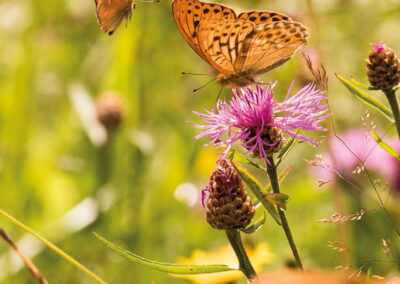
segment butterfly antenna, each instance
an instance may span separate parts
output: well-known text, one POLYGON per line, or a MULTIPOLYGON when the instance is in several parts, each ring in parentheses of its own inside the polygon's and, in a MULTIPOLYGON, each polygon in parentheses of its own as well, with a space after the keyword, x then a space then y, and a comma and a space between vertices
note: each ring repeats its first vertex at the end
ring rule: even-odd
POLYGON ((186 72, 184 72, 184 71, 180 73, 183 75, 192 75, 207 76, 213 76, 209 74, 192 73, 186 72))
POLYGON ((207 86, 211 83, 217 80, 215 79, 217 78, 215 78, 211 80, 202 86, 198 88, 193 90, 193 92, 196 92, 201 89, 207 86))

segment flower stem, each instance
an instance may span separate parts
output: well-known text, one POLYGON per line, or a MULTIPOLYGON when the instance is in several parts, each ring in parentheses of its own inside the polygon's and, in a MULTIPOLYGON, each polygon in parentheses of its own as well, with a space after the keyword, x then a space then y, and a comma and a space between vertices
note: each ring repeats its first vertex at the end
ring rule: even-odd
POLYGON ((231 245, 234 250, 239 262, 239 266, 240 270, 244 273, 247 279, 254 279, 257 275, 253 267, 252 266, 245 250, 242 243, 240 234, 239 230, 227 230, 226 233, 228 238, 231 245))
POLYGON ((395 123, 397 130, 399 138, 400 140, 400 114, 399 107, 396 96, 395 91, 392 89, 388 90, 385 90, 384 92, 387 99, 388 100, 391 107, 394 118, 395 119, 395 123))
MULTIPOLYGON (((290 246, 297 265, 297 266, 300 270, 304 270, 303 267, 300 256, 297 249, 287 220, 285 212, 278 207, 278 211, 281 221, 283 229, 290 246)), ((274 193, 280 193, 279 183, 276 166, 275 167, 274 161, 272 156, 268 157, 270 164, 267 163, 267 170, 271 185, 272 188, 274 193)))
POLYGON ((34 236, 44 243, 47 246, 66 260, 93 279, 98 283, 102 284, 106 284, 106 282, 99 277, 68 254, 63 251, 55 245, 34 231, 27 226, 22 223, 4 211, 0 209, 0 214, 18 226, 34 236))

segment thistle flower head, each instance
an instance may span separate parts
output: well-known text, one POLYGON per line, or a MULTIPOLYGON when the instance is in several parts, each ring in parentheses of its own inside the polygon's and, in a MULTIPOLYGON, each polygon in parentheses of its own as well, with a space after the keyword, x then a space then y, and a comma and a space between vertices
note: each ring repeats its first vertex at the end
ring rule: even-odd
POLYGON ((197 112, 193 112, 204 120, 205 125, 197 125, 192 123, 192 125, 203 131, 193 139, 198 139, 204 136, 208 136, 211 141, 209 144, 215 144, 221 147, 226 145, 226 149, 221 155, 219 161, 225 158, 231 148, 233 143, 239 140, 244 148, 270 163, 267 157, 276 151, 276 146, 282 143, 281 135, 283 131, 294 138, 316 145, 313 141, 301 135, 294 132, 296 129, 313 130, 327 130, 318 124, 328 117, 326 105, 321 105, 321 101, 325 99, 324 92, 316 89, 315 84, 310 83, 293 96, 290 95, 293 84, 292 84, 284 101, 280 102, 275 101, 273 91, 275 84, 266 86, 258 86, 254 89, 248 87, 244 89, 239 89, 233 90, 233 98, 229 103, 225 101, 218 101, 214 109, 203 114, 197 112), (226 133, 227 139, 221 138, 226 133))
POLYGON ((203 206, 206 201, 207 217, 207 221, 213 228, 221 230, 232 230, 240 228, 245 228, 251 221, 255 213, 255 211, 252 202, 245 189, 240 176, 233 165, 230 160, 222 160, 211 175, 208 185, 203 191, 203 206), (206 191, 209 195, 207 199, 205 197, 206 191))
POLYGON ((370 84, 374 87, 380 89, 384 91, 389 90, 398 85, 400 81, 400 62, 394 50, 389 47, 381 41, 379 44, 370 44, 375 47, 369 52, 369 56, 366 60, 366 71, 370 84))

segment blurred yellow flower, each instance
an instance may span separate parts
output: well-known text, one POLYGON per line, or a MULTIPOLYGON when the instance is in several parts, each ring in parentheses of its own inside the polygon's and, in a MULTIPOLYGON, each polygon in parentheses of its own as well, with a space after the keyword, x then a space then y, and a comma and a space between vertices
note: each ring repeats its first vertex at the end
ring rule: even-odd
MULTIPOLYGON (((197 250, 193 252, 190 258, 183 258, 179 259, 179 263, 184 264, 225 264, 232 265, 233 263, 238 266, 237 259, 232 248, 228 245, 215 250, 207 252, 201 250, 197 250)), ((195 283, 210 284, 229 283, 245 276, 239 271, 229 271, 225 272, 199 275, 173 275, 174 277, 185 278, 191 280, 195 283)), ((272 263, 275 257, 270 250, 268 243, 262 243, 254 248, 251 248, 245 245, 246 252, 247 252, 253 266, 256 271, 260 271, 264 265, 272 263)))

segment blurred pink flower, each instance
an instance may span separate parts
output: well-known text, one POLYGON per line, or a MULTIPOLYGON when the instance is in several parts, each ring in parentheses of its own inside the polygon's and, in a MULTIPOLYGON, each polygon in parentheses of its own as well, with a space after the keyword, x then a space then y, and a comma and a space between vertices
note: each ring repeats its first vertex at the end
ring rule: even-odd
POLYGON ((234 142, 240 140, 243 147, 252 153, 257 148, 260 154, 260 158, 265 160, 269 163, 264 146, 275 146, 267 144, 260 135, 265 127, 276 127, 282 130, 292 137, 296 138, 314 145, 318 145, 315 142, 305 137, 294 132, 296 129, 313 130, 327 130, 318 124, 328 117, 326 105, 321 105, 321 101, 325 99, 324 92, 316 89, 314 83, 311 83, 302 88, 299 92, 290 97, 293 82, 284 101, 280 103, 275 101, 273 91, 275 84, 266 86, 258 86, 254 89, 250 88, 232 90, 233 94, 232 100, 228 103, 225 101, 218 101, 214 109, 203 114, 197 112, 193 112, 204 120, 207 125, 198 125, 191 123, 195 127, 202 129, 202 132, 193 139, 198 139, 204 136, 208 136, 211 141, 208 145, 213 144, 227 147, 218 161, 224 159, 229 152, 234 142), (225 140, 221 136, 225 134, 228 136, 225 140), (248 137, 253 133, 254 137, 248 137))
MULTIPOLYGON (((331 138, 330 145, 330 152, 334 155, 333 159, 328 154, 324 156, 324 160, 329 165, 334 167, 337 172, 345 177, 351 177, 353 171, 357 166, 361 166, 363 160, 367 169, 376 172, 384 178, 388 183, 393 185, 394 189, 400 190, 400 161, 395 158, 382 149, 370 135, 366 135, 365 131, 359 130, 350 130, 338 136, 343 140, 343 142, 335 137, 331 138)), ((329 179, 333 179, 335 175, 332 171, 326 170, 318 172, 318 178, 329 179)), ((390 145, 398 151, 400 150, 400 142, 396 139, 385 138, 384 141, 390 145)))

